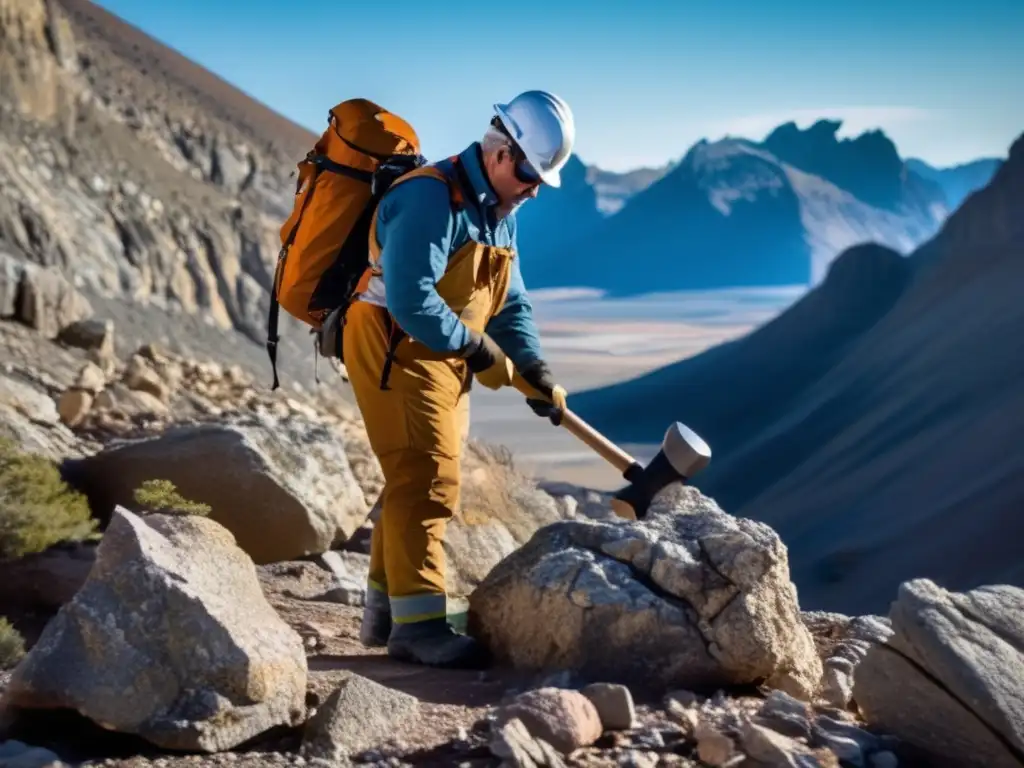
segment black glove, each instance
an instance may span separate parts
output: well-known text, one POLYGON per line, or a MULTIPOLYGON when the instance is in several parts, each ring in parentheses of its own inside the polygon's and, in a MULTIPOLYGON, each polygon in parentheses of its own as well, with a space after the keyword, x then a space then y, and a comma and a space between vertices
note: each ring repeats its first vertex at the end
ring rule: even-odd
POLYGON ((566 392, 562 387, 556 384, 545 361, 538 360, 520 370, 520 376, 532 387, 551 400, 544 400, 527 397, 526 402, 537 415, 544 417, 549 417, 558 410, 565 407, 566 392))
POLYGON ((503 352, 487 334, 481 334, 470 330, 470 340, 459 352, 459 356, 466 360, 469 368, 475 374, 486 370, 492 366, 504 356, 503 352))
POLYGON ((544 360, 540 359, 534 361, 520 370, 521 377, 532 387, 550 398, 553 396, 553 391, 555 384, 549 368, 544 360))

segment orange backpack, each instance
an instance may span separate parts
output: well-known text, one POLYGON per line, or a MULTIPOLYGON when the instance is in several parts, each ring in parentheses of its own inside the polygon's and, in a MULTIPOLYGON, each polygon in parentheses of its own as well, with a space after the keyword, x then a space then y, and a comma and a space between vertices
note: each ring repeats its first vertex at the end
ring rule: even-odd
POLYGON ((427 162, 419 153, 420 142, 413 128, 400 117, 366 99, 357 98, 341 102, 329 111, 328 127, 313 148, 299 164, 293 212, 280 228, 281 245, 271 293, 267 345, 274 376, 272 389, 278 388, 277 355, 279 307, 309 325, 318 338, 316 349, 330 353, 322 348, 322 339, 329 335, 340 348, 340 322, 355 291, 364 289, 369 267, 369 227, 381 196, 395 179, 427 162))

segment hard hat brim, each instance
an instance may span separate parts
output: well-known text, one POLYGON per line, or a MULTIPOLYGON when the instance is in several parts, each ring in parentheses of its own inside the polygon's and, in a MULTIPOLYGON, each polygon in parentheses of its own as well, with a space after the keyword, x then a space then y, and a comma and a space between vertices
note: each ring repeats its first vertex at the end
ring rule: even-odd
POLYGON ((507 111, 508 104, 495 103, 493 107, 507 131, 523 152, 531 166, 545 184, 554 188, 560 187, 560 169, 556 168, 545 171, 540 170, 542 165, 536 157, 517 140, 523 134, 517 123, 509 115, 507 111))

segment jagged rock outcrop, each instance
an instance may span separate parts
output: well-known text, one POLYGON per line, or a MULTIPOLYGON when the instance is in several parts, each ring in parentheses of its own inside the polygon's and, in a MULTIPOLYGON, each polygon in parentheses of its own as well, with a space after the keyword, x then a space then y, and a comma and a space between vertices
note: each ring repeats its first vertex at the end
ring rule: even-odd
POLYGON ((925 578, 904 583, 890 612, 894 634, 885 644, 872 648, 855 673, 854 698, 869 725, 892 734, 917 751, 929 765, 1020 768, 1024 763, 1024 598, 1024 590, 1006 585, 985 586, 963 593, 950 593, 925 578))
POLYGON ((52 619, 37 642, 15 670, 0 703, 15 710, 70 708, 109 729, 139 735, 159 746, 179 750, 218 751, 229 749, 278 725, 297 725, 305 715, 307 665, 301 638, 274 611, 263 596, 253 565, 226 529, 212 520, 191 516, 155 515, 141 518, 126 510, 117 510, 98 549, 96 563, 84 587, 52 619))
POLYGON ((0 95, 0 116, 7 109, 30 118, 48 120, 63 115, 66 127, 73 120, 75 90, 63 75, 77 70, 74 38, 69 22, 60 4, 49 0, 0 0, 0 95))
POLYGON ((840 140, 837 135, 843 121, 822 119, 802 131, 793 121, 779 126, 766 137, 761 145, 782 161, 800 170, 823 178, 867 204, 883 210, 894 211, 909 208, 918 208, 927 211, 930 206, 945 209, 944 193, 937 184, 907 169, 891 139, 879 130, 867 131, 854 138, 840 140))
MULTIPOLYGON (((0 137, 0 245, 17 259, 75 274, 75 285, 90 301, 111 300, 127 306, 142 305, 171 322, 175 312, 202 316, 219 330, 241 333, 259 344, 264 340, 271 277, 279 241, 277 229, 290 208, 293 190, 288 178, 314 137, 94 4, 80 0, 8 0, 0 11, 5 24, 0 36, 0 81, 6 84, 0 103, 5 128, 0 137)), ((283 370, 306 356, 298 323, 285 316, 283 370)), ((222 349, 237 362, 254 351, 240 352, 227 343, 222 349)), ((8 300, 0 287, 0 312, 8 300)))
POLYGON ((582 677, 664 690, 674 687, 698 688, 761 682, 809 698, 816 690, 823 670, 810 635, 800 620, 796 593, 789 579, 786 550, 769 527, 729 516, 693 489, 672 487, 664 492, 643 523, 612 523, 572 520, 548 525, 496 566, 470 597, 470 625, 498 657, 524 669, 569 669, 582 677))
POLYGON ((840 710, 846 710, 856 706, 853 700, 853 688, 856 669, 872 648, 887 641, 893 634, 891 621, 886 617, 868 615, 852 617, 828 612, 809 612, 803 614, 802 619, 812 635, 824 668, 819 698, 828 705, 840 710))

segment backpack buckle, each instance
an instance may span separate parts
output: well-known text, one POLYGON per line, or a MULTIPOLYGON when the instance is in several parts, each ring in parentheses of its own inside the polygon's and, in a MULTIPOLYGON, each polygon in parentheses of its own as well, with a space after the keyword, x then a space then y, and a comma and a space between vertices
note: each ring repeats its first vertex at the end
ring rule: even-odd
POLYGON ((320 355, 327 358, 336 358, 342 361, 344 315, 348 305, 343 305, 336 308, 329 313, 319 329, 315 331, 316 335, 316 347, 320 355))

